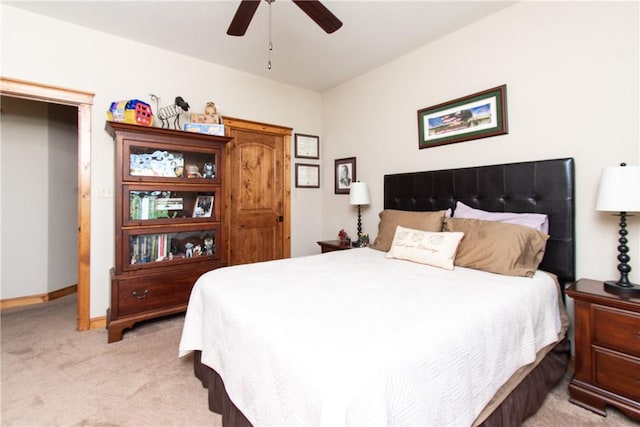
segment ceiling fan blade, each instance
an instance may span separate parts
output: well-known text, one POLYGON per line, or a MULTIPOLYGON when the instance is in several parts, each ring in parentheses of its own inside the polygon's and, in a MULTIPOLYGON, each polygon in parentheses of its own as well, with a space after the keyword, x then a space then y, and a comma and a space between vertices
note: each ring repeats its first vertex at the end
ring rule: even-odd
POLYGON ((227 31, 227 35, 238 36, 243 36, 246 32, 251 21, 260 3, 260 0, 242 0, 227 31))
POLYGON ((332 33, 341 28, 342 22, 318 0, 291 0, 300 8, 327 33, 332 33))

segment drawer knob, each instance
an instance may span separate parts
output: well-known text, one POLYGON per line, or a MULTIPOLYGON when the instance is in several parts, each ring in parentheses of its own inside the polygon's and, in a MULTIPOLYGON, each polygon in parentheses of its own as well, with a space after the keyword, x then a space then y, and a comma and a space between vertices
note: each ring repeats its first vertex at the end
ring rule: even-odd
POLYGON ((141 299, 146 298, 146 297, 148 294, 148 289, 145 289, 143 293, 139 295, 137 291, 132 291, 132 295, 137 299, 141 299))

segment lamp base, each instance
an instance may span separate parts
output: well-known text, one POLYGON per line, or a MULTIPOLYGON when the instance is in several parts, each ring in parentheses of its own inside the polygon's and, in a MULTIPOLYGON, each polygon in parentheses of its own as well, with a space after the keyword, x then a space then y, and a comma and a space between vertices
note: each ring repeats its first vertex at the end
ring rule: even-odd
POLYGON ((622 297, 631 298, 640 298, 640 285, 631 283, 627 286, 620 285, 614 281, 604 281, 604 287, 605 291, 615 294, 622 297))

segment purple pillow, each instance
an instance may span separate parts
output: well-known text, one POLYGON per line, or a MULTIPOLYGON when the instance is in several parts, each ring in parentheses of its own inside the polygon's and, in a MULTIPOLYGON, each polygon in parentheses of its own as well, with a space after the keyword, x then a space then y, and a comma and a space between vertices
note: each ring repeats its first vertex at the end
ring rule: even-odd
POLYGON ((475 219, 498 222, 514 224, 526 226, 542 232, 548 235, 548 218, 546 214, 532 213, 490 212, 472 208, 458 201, 453 216, 457 218, 464 218, 475 219))

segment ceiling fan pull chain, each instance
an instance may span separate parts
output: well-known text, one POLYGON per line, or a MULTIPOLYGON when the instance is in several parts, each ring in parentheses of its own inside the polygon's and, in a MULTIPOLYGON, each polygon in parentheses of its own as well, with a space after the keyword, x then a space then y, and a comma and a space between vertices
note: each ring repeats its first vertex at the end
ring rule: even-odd
POLYGON ((271 63, 271 53, 273 49, 272 36, 272 9, 271 7, 274 0, 267 0, 269 7, 269 38, 268 59, 268 69, 270 70, 272 66, 271 63))

